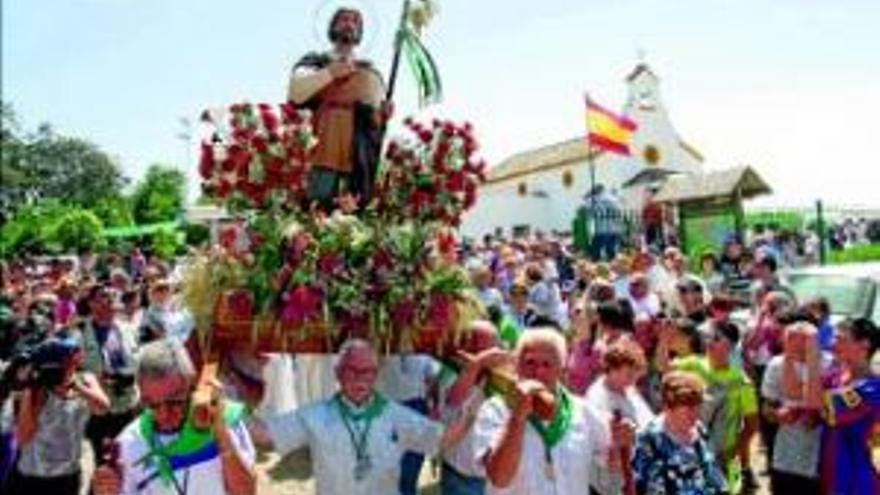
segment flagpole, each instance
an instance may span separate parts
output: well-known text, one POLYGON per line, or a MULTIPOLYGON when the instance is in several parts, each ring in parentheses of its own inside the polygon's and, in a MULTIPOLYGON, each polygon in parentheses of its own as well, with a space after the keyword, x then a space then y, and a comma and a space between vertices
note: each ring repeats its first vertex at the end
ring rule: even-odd
MULTIPOLYGON (((597 223, 595 190, 596 186, 594 154, 593 146, 590 140, 590 131, 588 126, 588 133, 587 137, 588 149, 587 157, 589 169, 590 185, 589 193, 590 197, 590 244, 589 248, 592 255, 596 252, 592 249, 595 245, 596 225, 597 223)), ((590 99, 589 94, 585 92, 584 96, 588 113, 590 99)))
MULTIPOLYGON (((594 154, 592 145, 588 143, 588 159, 590 178, 590 235, 590 249, 591 253, 595 254, 594 246, 595 246, 596 229, 597 223, 596 200, 596 196, 595 192, 596 186, 594 154)), ((597 262, 601 260, 593 260, 597 262)))

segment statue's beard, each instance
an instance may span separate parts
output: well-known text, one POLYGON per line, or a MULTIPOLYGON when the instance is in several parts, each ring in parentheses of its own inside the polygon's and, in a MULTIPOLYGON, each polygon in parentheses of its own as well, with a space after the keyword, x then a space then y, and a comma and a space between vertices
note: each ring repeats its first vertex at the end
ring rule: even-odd
POLYGON ((354 46, 359 44, 361 36, 358 29, 351 27, 344 27, 342 28, 337 28, 331 31, 330 38, 333 43, 340 43, 354 46))

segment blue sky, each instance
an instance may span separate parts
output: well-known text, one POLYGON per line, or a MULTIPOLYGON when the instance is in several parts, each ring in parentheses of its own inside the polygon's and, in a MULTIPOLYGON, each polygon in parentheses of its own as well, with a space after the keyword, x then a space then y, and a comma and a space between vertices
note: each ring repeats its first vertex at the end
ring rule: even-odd
MULTIPOLYGON (((621 107, 627 94, 623 81, 641 50, 662 81, 661 94, 680 135, 705 155, 708 169, 751 163, 767 178, 777 192, 760 203, 805 205, 822 196, 829 203, 880 206, 880 160, 876 145, 880 132, 880 2, 869 0, 542 0, 439 0, 440 12, 425 39, 441 68, 446 92, 444 104, 425 112, 473 121, 490 164, 520 150, 583 134, 582 92, 586 90, 609 107, 621 107)), ((2 97, 12 103, 27 128, 48 120, 63 132, 89 138, 120 159, 127 175, 137 178, 153 162, 187 163, 187 147, 178 137, 181 116, 195 117, 202 108, 238 101, 282 101, 289 67, 303 52, 323 45, 325 0, 4 0, 2 6, 2 97)), ((373 0, 351 4, 366 5, 370 31, 365 51, 384 72, 389 65, 392 34, 402 1, 373 0)), ((404 72, 399 84, 398 117, 417 111, 409 75, 404 72)))

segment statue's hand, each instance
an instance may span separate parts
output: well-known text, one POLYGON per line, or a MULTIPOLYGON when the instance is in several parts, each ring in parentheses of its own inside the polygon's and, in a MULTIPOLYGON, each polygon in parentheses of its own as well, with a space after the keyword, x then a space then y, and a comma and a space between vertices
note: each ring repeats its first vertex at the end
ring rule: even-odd
POLYGON ((347 77, 353 73, 357 69, 354 63, 350 61, 343 61, 339 60, 330 63, 327 68, 334 80, 341 79, 347 77))

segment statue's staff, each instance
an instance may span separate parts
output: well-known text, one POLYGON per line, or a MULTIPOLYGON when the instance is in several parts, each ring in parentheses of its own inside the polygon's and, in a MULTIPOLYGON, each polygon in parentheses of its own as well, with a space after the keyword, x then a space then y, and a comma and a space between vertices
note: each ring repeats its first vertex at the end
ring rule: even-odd
POLYGON ((431 0, 419 0, 414 4, 409 0, 404 0, 399 23, 396 31, 394 52, 386 94, 386 101, 392 101, 402 54, 405 54, 418 86, 420 106, 422 106, 439 101, 442 94, 442 87, 436 63, 420 39, 422 32, 435 14, 436 8, 431 0))

